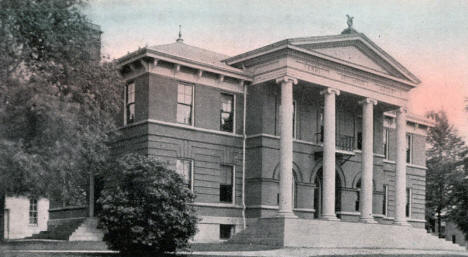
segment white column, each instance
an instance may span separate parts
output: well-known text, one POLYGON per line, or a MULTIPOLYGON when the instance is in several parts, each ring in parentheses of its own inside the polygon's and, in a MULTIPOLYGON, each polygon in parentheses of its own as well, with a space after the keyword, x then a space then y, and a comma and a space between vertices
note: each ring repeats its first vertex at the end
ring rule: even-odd
POLYGON ((396 163, 396 169, 395 202, 395 219, 394 224, 401 225, 409 225, 407 222, 405 210, 406 200, 406 114, 407 110, 405 108, 401 108, 397 110, 396 117, 396 133, 397 139, 396 146, 397 144, 396 163))
POLYGON ((340 91, 332 88, 328 88, 320 93, 324 96, 324 129, 323 152, 323 184, 322 211, 321 218, 328 220, 337 220, 335 212, 335 173, 336 175, 335 166, 335 155, 336 151, 335 132, 336 129, 335 124, 335 101, 336 95, 339 95, 340 91))
POLYGON ((297 84, 297 79, 287 76, 276 79, 276 83, 280 83, 281 87, 280 123, 280 181, 279 185, 280 189, 279 198, 279 209, 278 216, 285 217, 296 217, 293 213, 292 197, 293 197, 292 193, 293 173, 292 175, 293 151, 293 84, 297 84))
POLYGON ((373 139, 374 135, 373 130, 373 106, 377 104, 377 100, 367 98, 359 103, 362 105, 363 118, 362 121, 362 148, 361 161, 362 169, 361 180, 360 203, 360 221, 367 223, 376 223, 374 219, 372 214, 373 182, 373 139))

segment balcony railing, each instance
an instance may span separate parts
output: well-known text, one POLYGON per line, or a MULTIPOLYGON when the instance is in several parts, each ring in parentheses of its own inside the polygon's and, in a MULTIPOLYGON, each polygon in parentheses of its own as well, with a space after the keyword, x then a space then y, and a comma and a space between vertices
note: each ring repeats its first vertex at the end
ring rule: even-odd
MULTIPOLYGON (((353 151, 354 149, 354 141, 355 141, 353 136, 344 135, 338 134, 336 134, 335 143, 337 149, 348 151, 353 151)), ((316 142, 322 143, 323 141, 323 134, 319 132, 320 133, 316 133, 316 142)))

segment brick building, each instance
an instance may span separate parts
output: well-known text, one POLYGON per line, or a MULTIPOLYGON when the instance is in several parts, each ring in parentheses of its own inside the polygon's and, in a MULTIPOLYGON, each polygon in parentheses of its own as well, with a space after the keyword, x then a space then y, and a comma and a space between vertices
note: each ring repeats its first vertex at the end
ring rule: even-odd
POLYGON ((141 48, 118 59, 122 74, 127 82, 120 124, 124 135, 115 148, 118 153, 133 151, 156 156, 185 177, 188 185, 196 195, 196 205, 201 220, 195 241, 215 241, 229 238, 247 226, 252 227, 261 220, 276 219, 320 220, 407 225, 424 228, 425 170, 425 138, 427 128, 432 124, 423 118, 407 113, 408 93, 420 83, 415 76, 363 34, 349 27, 339 35, 287 39, 232 57, 186 44, 180 36, 174 43, 141 48))

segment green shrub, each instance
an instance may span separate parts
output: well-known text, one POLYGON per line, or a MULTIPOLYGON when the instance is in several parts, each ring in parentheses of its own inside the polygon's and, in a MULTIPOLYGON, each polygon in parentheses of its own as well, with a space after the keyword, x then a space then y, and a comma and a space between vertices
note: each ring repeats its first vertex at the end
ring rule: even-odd
POLYGON ((194 195, 183 181, 182 177, 173 171, 168 169, 160 162, 153 158, 135 154, 128 154, 117 160, 107 175, 107 184, 101 193, 98 203, 100 207, 99 218, 99 225, 104 231, 104 240, 111 249, 118 250, 124 255, 135 256, 149 254, 161 254, 167 252, 173 252, 177 249, 187 248, 189 239, 197 232, 196 225, 198 220, 193 206, 188 203, 193 203, 194 195))

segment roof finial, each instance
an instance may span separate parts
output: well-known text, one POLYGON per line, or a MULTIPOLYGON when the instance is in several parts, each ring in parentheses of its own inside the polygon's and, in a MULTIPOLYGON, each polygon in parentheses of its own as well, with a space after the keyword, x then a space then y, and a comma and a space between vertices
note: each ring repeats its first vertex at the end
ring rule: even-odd
POLYGON ((352 29, 353 25, 353 19, 355 18, 347 14, 346 17, 347 17, 347 21, 348 29, 352 29))
POLYGON ((181 29, 181 25, 179 25, 179 29, 178 40, 177 38, 176 42, 183 42, 181 29))
POLYGON ((353 21, 354 17, 350 16, 351 15, 346 14, 347 20, 347 24, 348 28, 347 28, 340 33, 343 34, 357 33, 357 32, 353 27, 353 21))

